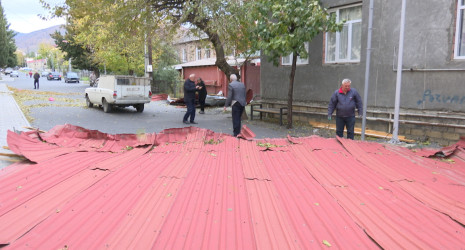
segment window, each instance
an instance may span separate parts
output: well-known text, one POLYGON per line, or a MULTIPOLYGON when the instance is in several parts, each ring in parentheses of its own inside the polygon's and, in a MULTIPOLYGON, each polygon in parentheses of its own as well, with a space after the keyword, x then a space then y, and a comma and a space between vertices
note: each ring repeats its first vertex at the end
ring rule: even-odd
POLYGON ((338 9, 331 13, 332 15, 336 15, 336 20, 338 21, 346 20, 341 31, 336 33, 328 32, 326 33, 325 46, 325 62, 328 63, 351 62, 360 62, 361 46, 361 30, 362 6, 353 6, 351 7, 338 9))
POLYGON ((454 58, 459 59, 465 59, 465 30, 463 26, 464 25, 465 17, 465 0, 458 0, 457 11, 456 28, 455 39, 454 58))
POLYGON ((183 48, 182 51, 182 62, 187 62, 187 53, 186 48, 183 48))
MULTIPOLYGON (((292 59, 293 53, 292 53, 287 56, 283 56, 281 62, 282 65, 292 65, 292 59)), ((296 64, 298 65, 301 64, 308 64, 308 57, 305 59, 301 59, 299 55, 297 58, 296 64)), ((308 48, 309 44, 307 41, 305 44, 305 47, 308 53, 308 48)))
POLYGON ((202 48, 198 47, 196 49, 196 60, 201 60, 201 49, 202 48))
POLYGON ((205 58, 210 58, 210 49, 209 48, 205 48, 205 58))

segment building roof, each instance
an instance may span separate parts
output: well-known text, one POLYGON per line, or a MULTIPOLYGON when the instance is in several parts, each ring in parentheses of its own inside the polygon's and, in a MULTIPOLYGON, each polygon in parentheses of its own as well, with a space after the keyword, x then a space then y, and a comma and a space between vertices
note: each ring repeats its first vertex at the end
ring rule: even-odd
MULTIPOLYGON (((193 61, 188 62, 180 64, 174 65, 175 69, 179 69, 189 67, 193 67, 210 66, 214 66, 216 62, 216 57, 212 58, 210 58, 193 61)), ((242 64, 242 63, 246 60, 242 58, 238 58, 236 59, 227 59, 227 63, 232 66, 237 66, 242 64)))
MULTIPOLYGON (((172 66, 176 69, 180 69, 190 67, 191 67, 214 66, 216 62, 216 57, 212 58, 210 58, 193 61, 192 61, 172 66)), ((227 63, 232 66, 238 66, 242 65, 245 61, 247 59, 243 58, 239 58, 229 57, 227 59, 227 63)), ((251 62, 258 64, 260 63, 260 59, 252 59, 251 62)))
POLYGON ((446 158, 424 157, 436 154, 438 150, 412 150, 398 146, 336 138, 327 139, 315 136, 296 138, 245 140, 195 127, 168 129, 157 134, 123 135, 112 135, 64 124, 44 133, 34 131, 18 134, 8 131, 8 144, 11 150, 26 157, 29 161, 12 165, 0 171, 0 247, 54 249, 63 248, 86 249, 106 248, 131 249, 300 249, 328 248, 363 249, 383 248, 390 249, 457 249, 465 246, 465 140, 441 151, 446 158))

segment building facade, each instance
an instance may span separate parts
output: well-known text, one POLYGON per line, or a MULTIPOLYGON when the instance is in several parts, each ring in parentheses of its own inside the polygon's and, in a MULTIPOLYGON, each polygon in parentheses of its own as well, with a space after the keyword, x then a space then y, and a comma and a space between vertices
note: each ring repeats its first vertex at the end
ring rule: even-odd
MULTIPOLYGON (((174 67, 180 71, 182 79, 186 79, 193 73, 202 78, 206 85, 208 94, 216 94, 221 91, 223 95, 227 94, 228 78, 216 65, 216 54, 214 49, 209 42, 206 35, 196 36, 186 30, 181 29, 179 33, 180 38, 178 38, 174 45, 181 63, 174 67)), ((260 93, 260 59, 254 59, 247 62, 242 58, 236 58, 232 53, 230 56, 226 57, 228 64, 238 69, 240 76, 239 76, 246 86, 247 89, 251 89, 256 94, 260 93)))
MULTIPOLYGON (((369 5, 369 0, 360 1, 350 0, 321 0, 322 4, 340 20, 345 19, 344 27, 340 32, 321 34, 308 44, 309 58, 298 60, 294 86, 295 119, 305 121, 315 121, 326 119, 326 110, 330 96, 340 85, 343 78, 352 79, 352 87, 356 88, 362 96, 367 95, 367 128, 388 132, 392 132, 393 113, 395 102, 397 67, 402 0, 374 0, 371 59, 368 90, 365 94, 365 82, 369 5)), ((423 141, 434 141, 444 145, 456 142, 465 131, 465 29, 462 25, 465 19, 465 0, 460 0, 406 0, 405 28, 403 50, 402 80, 400 100, 400 118, 399 133, 411 139, 423 141)), ((290 67, 290 57, 283 56, 278 68, 266 60, 266 56, 262 56, 261 65, 261 97, 270 106, 278 106, 286 103, 289 77, 290 67)), ((356 126, 361 126, 359 119, 356 126)))
POLYGON ((207 40, 207 35, 202 35, 199 37, 194 35, 187 30, 181 29, 179 32, 179 37, 174 44, 174 47, 178 55, 179 62, 184 63, 206 59, 215 58, 216 56, 215 50, 211 48, 211 44, 207 40))

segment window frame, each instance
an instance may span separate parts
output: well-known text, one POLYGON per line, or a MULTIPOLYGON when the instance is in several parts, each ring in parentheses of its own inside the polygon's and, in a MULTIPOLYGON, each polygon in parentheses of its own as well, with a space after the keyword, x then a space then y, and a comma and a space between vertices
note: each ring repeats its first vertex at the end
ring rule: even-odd
MULTIPOLYGON (((459 55, 461 40, 465 39, 465 36, 460 36, 460 34, 465 34, 465 22, 462 23, 459 21, 463 19, 462 15, 465 15, 465 1, 461 4, 462 0, 457 0, 457 4, 456 23, 455 35, 454 44, 454 59, 465 59, 465 52, 463 56, 459 55)), ((465 50, 465 44, 462 49, 465 50)))
MULTIPOLYGON (((324 36, 324 63, 327 64, 353 63, 359 63, 362 58, 356 59, 350 59, 352 56, 352 32, 354 24, 359 23, 362 30, 363 10, 363 4, 354 4, 348 6, 340 7, 332 9, 328 12, 332 13, 336 13, 336 21, 339 22, 340 20, 340 16, 339 11, 345 9, 353 8, 356 7, 360 7, 362 12, 362 18, 348 21, 345 22, 343 27, 347 26, 348 30, 347 49, 347 59, 340 59, 339 57, 341 44, 341 32, 339 31, 335 33, 336 37, 335 51, 334 50, 335 57, 334 61, 328 61, 328 48, 331 46, 328 46, 329 36, 332 32, 325 32, 324 36)), ((360 31, 360 36, 362 36, 363 30, 360 31)), ((360 44, 360 51, 363 45, 360 44)), ((363 41, 360 37, 360 43, 363 41)))
POLYGON ((195 56, 196 60, 201 60, 202 56, 201 58, 201 47, 196 47, 196 51, 195 56))
MULTIPOLYGON (((281 59, 281 65, 284 66, 291 66, 292 64, 292 59, 293 53, 290 53, 290 54, 286 56, 282 56, 281 59), (284 62, 284 61, 287 57, 289 62, 284 62)), ((305 65, 309 64, 309 55, 306 57, 308 58, 302 59, 301 59, 299 55, 297 58, 296 65, 305 65)), ((307 53, 309 53, 309 43, 307 42, 305 42, 305 47, 307 51, 307 53)))
POLYGON ((206 48, 204 49, 205 51, 205 58, 208 59, 212 56, 211 55, 210 48, 206 48))
POLYGON ((188 61, 187 58, 187 49, 186 48, 182 48, 182 62, 187 62, 188 61))

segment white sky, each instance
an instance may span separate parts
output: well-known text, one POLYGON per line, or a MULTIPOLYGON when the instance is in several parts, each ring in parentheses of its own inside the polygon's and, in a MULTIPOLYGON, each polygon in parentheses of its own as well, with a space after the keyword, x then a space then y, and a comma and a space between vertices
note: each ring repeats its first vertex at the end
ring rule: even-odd
MULTIPOLYGON (((65 23, 64 19, 53 19, 44 21, 37 15, 40 14, 43 16, 50 17, 48 10, 44 9, 41 4, 39 0, 0 0, 2 6, 7 20, 10 25, 10 29, 22 33, 28 33, 46 28, 57 25, 65 23)), ((44 0, 52 6, 61 4, 66 0, 44 0)))

